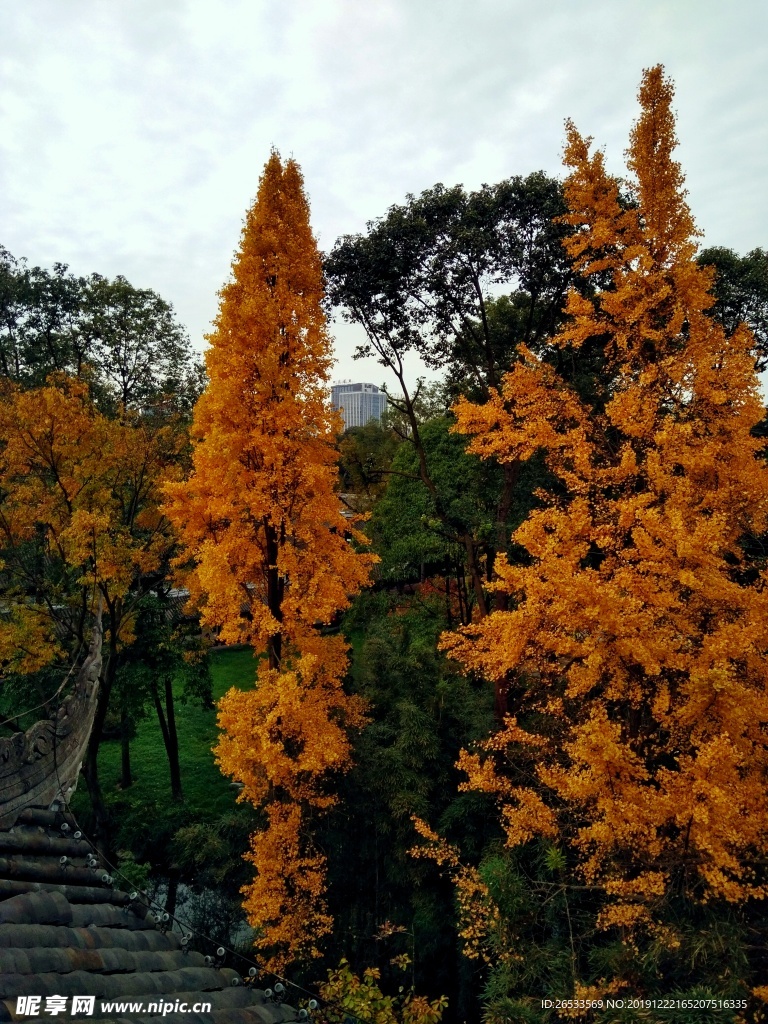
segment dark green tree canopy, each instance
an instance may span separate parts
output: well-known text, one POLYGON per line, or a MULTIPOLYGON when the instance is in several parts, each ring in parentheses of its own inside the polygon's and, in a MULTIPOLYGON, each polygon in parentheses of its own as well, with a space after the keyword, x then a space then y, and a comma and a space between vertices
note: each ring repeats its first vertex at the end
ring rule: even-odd
POLYGON ((433 369, 461 367, 460 376, 470 373, 485 387, 497 385, 501 374, 509 367, 515 345, 521 341, 537 349, 558 325, 566 289, 573 279, 561 243, 569 229, 556 220, 565 211, 560 183, 539 171, 524 178, 519 176, 467 193, 460 184, 448 189, 440 183, 416 197, 410 194, 403 205, 392 206, 385 216, 368 224, 367 234, 341 237, 325 263, 330 302, 343 308, 345 319, 363 325, 369 340, 358 348, 358 356, 378 355, 379 361, 398 372, 405 352, 414 351, 433 369), (501 340, 488 321, 488 302, 500 290, 511 292, 510 311, 515 311, 510 335, 501 340))
POLYGON ((768 251, 757 247, 741 258, 731 249, 720 247, 709 247, 700 253, 698 261, 701 266, 712 266, 716 269, 713 291, 716 300, 711 312, 722 325, 728 334, 732 334, 740 322, 745 322, 754 335, 755 339, 754 352, 758 370, 762 371, 768 368, 768 251))
POLYGON ((185 330, 177 321, 172 306, 151 289, 136 289, 120 274, 113 281, 94 273, 86 281, 82 297, 84 327, 91 343, 93 364, 103 387, 121 404, 142 407, 153 405, 165 396, 174 396, 186 408, 190 408, 200 390, 199 370, 193 365, 189 340, 185 330))
POLYGON ((80 375, 89 349, 88 339, 82 336, 80 320, 82 291, 82 282, 68 273, 66 265, 56 262, 52 271, 27 267, 25 260, 18 260, 0 245, 0 370, 4 376, 27 386, 42 385, 48 373, 59 371, 80 375))
POLYGON ((151 290, 134 288, 122 275, 112 280, 98 274, 76 278, 63 263, 56 263, 52 271, 27 265, 0 246, 0 375, 26 387, 42 386, 50 373, 57 371, 89 380, 93 397, 105 411, 121 405, 145 409, 168 403, 175 411, 189 411, 202 387, 202 365, 195 362, 187 333, 177 320, 172 306, 151 290))
POLYGON ((482 542, 495 538, 496 508, 503 483, 499 468, 466 454, 464 438, 450 432, 451 420, 441 416, 422 425, 421 433, 436 489, 434 496, 423 485, 418 474, 418 455, 410 444, 401 445, 394 458, 386 492, 375 507, 370 528, 375 550, 383 559, 378 571, 385 581, 416 582, 424 576, 446 571, 457 558, 455 535, 469 531, 482 542), (438 502, 443 515, 438 516, 438 502))

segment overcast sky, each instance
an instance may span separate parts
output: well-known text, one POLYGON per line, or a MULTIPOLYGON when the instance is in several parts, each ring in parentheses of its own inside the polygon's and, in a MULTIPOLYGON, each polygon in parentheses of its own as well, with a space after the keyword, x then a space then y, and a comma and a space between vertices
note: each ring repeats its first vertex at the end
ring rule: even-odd
MULTIPOLYGON (((356 232, 410 192, 462 182, 468 189, 539 169, 559 175, 565 117, 606 148, 609 168, 620 172, 642 69, 661 61, 676 83, 680 159, 686 173, 690 205, 707 244, 725 245, 743 253, 768 243, 766 187, 768 180, 768 3, 761 0, 267 0, 0 0, 0 244, 34 264, 68 263, 75 273, 123 274, 136 286, 153 288, 173 304, 199 350, 217 307, 216 293, 227 277, 242 223, 272 145, 302 166, 319 244, 326 251, 340 234, 356 232)), ((386 372, 374 363, 352 363, 353 335, 337 326, 337 377, 382 381, 386 372)))

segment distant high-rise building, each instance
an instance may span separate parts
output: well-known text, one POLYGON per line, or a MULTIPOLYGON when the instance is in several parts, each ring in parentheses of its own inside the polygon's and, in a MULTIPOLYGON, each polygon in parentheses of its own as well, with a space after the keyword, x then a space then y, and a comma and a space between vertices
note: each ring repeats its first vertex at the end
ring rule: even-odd
POLYGON ((379 422, 386 407, 387 402, 385 393, 376 386, 369 383, 354 383, 345 381, 332 384, 331 395, 332 407, 342 412, 345 430, 354 427, 364 426, 372 419, 379 422))

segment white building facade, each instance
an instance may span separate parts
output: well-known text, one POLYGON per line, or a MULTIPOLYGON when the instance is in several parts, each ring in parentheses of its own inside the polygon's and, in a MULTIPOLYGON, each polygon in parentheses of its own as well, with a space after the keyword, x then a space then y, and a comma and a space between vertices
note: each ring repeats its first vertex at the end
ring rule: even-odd
POLYGON ((371 419, 380 422, 387 403, 385 393, 375 385, 368 383, 354 383, 345 381, 332 384, 331 399, 333 409, 341 411, 344 422, 344 429, 365 426, 371 419))

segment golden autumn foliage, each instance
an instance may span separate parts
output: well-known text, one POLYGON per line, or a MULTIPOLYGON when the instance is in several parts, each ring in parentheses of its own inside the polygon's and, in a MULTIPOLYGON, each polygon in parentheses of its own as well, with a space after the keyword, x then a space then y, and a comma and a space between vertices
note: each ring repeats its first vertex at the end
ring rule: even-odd
POLYGON ((458 913, 458 933, 464 955, 471 960, 482 960, 489 964, 491 959, 486 948, 486 938, 489 932, 498 925, 500 918, 499 910, 494 904, 487 885, 483 881, 477 869, 462 863, 456 849, 417 816, 412 816, 413 827, 424 842, 410 849, 411 855, 417 858, 427 858, 435 862, 450 878, 455 888, 458 913))
POLYGON ((323 292, 321 259, 309 224, 309 210, 298 165, 291 159, 283 166, 274 152, 264 170, 255 204, 248 212, 230 280, 222 289, 219 312, 206 356, 209 384, 194 409, 194 469, 189 479, 171 488, 169 510, 195 563, 188 584, 201 609, 204 623, 218 627, 223 642, 249 643, 259 650, 269 650, 273 667, 279 663, 281 641, 300 648, 314 640, 316 622, 327 622, 367 578, 367 560, 358 556, 344 538, 348 531, 335 490, 337 416, 330 411, 327 388, 330 365, 330 343, 321 304, 323 292))
POLYGON ((247 643, 269 656, 260 663, 255 691, 230 691, 219 704, 223 734, 216 754, 223 771, 244 783, 243 798, 266 810, 266 830, 253 838, 251 855, 258 874, 245 896, 250 922, 260 930, 259 947, 272 952, 272 968, 317 950, 317 940, 331 928, 323 900, 324 862, 308 838, 307 817, 334 802, 325 785, 327 774, 349 766, 348 728, 363 724, 362 704, 344 694, 341 683, 347 664, 346 646, 339 638, 323 636, 317 626, 329 622, 367 580, 372 557, 355 552, 348 538, 362 539, 343 517, 336 487, 338 417, 329 407, 330 342, 322 307, 323 287, 321 259, 309 224, 309 210, 299 166, 273 152, 263 172, 255 205, 248 211, 230 281, 222 288, 219 312, 206 356, 209 384, 193 412, 193 470, 188 480, 168 488, 168 514, 176 524, 191 566, 186 578, 205 624, 218 628, 224 642, 247 643))
POLYGON ((265 806, 267 826, 251 837, 251 848, 245 856, 258 870, 254 881, 245 888, 244 908, 250 921, 256 923, 267 940, 257 944, 263 948, 278 949, 270 958, 270 969, 280 970, 284 964, 297 959, 307 959, 320 956, 319 941, 332 930, 333 921, 325 905, 326 857, 305 840, 306 825, 300 804, 273 800, 265 806))
POLYGON ((133 603, 129 596, 140 579, 151 576, 168 559, 173 542, 159 507, 161 484, 179 474, 178 459, 186 439, 173 425, 151 425, 128 413, 122 420, 109 419, 97 411, 90 401, 85 383, 64 377, 51 379, 47 386, 25 392, 11 387, 0 401, 0 490, 3 494, 0 533, 5 562, 2 567, 5 614, 0 621, 0 661, 15 672, 33 672, 62 654, 59 642, 63 633, 78 634, 86 625, 84 615, 94 590, 104 596, 107 633, 112 652, 133 639, 133 603))
MULTIPOLYGON (((259 686, 253 691, 232 690, 221 707, 219 723, 224 731, 218 746, 218 755, 223 763, 237 765, 238 779, 245 784, 250 799, 261 806, 278 788, 293 802, 307 801, 318 807, 332 805, 333 797, 318 790, 317 779, 328 772, 347 768, 350 760, 345 728, 362 726, 365 721, 361 699, 345 695, 334 672, 334 659, 323 660, 315 654, 295 658, 290 668, 281 671, 263 667, 259 674, 259 686)), ((343 647, 339 637, 329 637, 324 640, 329 651, 343 647)))
POLYGON ((571 849, 581 880, 603 894, 598 928, 620 927, 623 935, 657 927, 656 909, 674 892, 696 902, 739 903, 768 896, 765 862, 768 851, 768 593, 765 567, 750 557, 746 540, 768 529, 768 474, 753 427, 765 416, 745 327, 729 337, 709 316, 711 275, 695 263, 697 233, 684 196, 682 172, 672 156, 676 143, 670 83, 659 66, 645 73, 639 95, 641 113, 629 139, 630 202, 625 201, 599 153, 568 123, 566 148, 568 221, 576 231, 564 242, 575 266, 595 290, 569 296, 566 325, 554 342, 564 348, 600 344, 604 359, 603 390, 590 404, 526 351, 488 405, 457 404, 457 430, 472 435, 469 451, 510 461, 543 449, 559 484, 513 535, 528 560, 497 560, 495 588, 510 596, 510 607, 443 639, 445 647, 468 668, 507 686, 515 702, 503 728, 478 751, 462 753, 467 788, 491 793, 498 802, 509 847, 545 836, 571 849))

